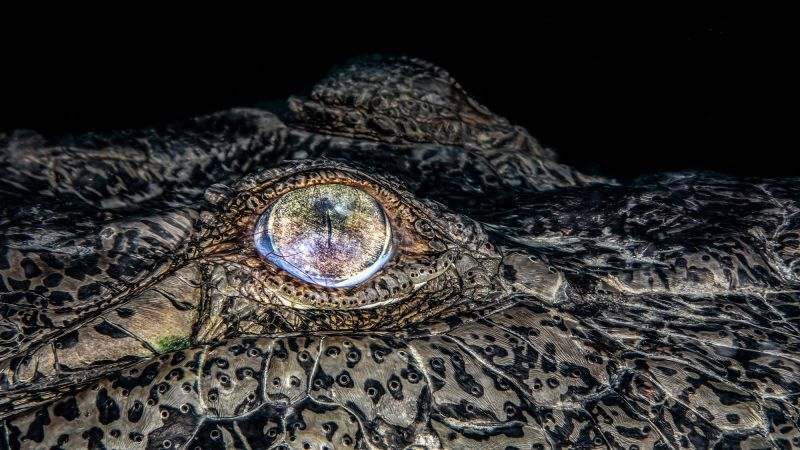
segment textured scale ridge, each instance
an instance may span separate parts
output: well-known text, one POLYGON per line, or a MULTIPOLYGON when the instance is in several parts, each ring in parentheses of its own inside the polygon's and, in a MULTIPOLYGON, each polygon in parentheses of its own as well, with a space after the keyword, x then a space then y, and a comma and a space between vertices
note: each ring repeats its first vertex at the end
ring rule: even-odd
POLYGON ((260 109, 233 109, 157 128, 52 137, 25 130, 0 135, 0 210, 0 448, 213 449, 703 449, 800 448, 800 183, 795 179, 736 178, 712 173, 664 173, 623 182, 587 176, 561 163, 525 131, 476 102, 444 69, 411 58, 367 57, 335 69, 304 97, 291 97, 284 117, 260 109), (259 217, 287 193, 327 183, 354 187, 376 201, 391 226, 391 254, 373 276, 351 286, 334 288, 301 280, 255 248, 259 217))

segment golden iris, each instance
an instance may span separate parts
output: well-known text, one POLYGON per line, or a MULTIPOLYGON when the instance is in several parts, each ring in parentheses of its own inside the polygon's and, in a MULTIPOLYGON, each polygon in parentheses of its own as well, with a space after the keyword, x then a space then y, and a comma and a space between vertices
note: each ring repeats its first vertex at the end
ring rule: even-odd
POLYGON ((389 220, 380 204, 370 195, 355 187, 339 184, 321 184, 293 190, 280 197, 259 219, 255 231, 255 245, 260 254, 294 276, 308 282, 328 287, 341 287, 352 286, 367 279, 381 268, 388 259, 391 252, 392 232, 389 220))

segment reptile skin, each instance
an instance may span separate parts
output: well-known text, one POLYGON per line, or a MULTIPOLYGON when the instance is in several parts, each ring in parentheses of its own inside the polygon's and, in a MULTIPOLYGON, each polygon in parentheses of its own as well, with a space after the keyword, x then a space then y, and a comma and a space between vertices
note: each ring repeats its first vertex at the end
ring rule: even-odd
POLYGON ((422 448, 537 449, 800 448, 800 184, 797 179, 753 179, 692 172, 650 175, 625 183, 585 175, 561 163, 526 132, 478 104, 442 69, 415 59, 378 57, 357 60, 336 70, 303 97, 292 97, 280 114, 258 109, 233 109, 158 128, 51 137, 24 130, 0 135, 0 231, 0 448, 247 448, 422 448), (392 225, 394 252, 385 266, 364 282, 344 288, 325 288, 295 278, 255 252, 252 233, 260 215, 281 196, 298 188, 329 183, 357 186, 377 200, 392 225))

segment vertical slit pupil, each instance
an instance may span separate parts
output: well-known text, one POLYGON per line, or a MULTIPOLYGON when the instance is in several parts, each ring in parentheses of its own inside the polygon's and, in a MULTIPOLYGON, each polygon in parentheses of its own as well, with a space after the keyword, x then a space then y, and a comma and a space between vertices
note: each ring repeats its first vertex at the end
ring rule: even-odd
POLYGON ((331 288, 354 286, 366 280, 383 266, 391 254, 392 232, 389 220, 379 202, 363 190, 343 184, 323 184, 297 189, 284 194, 264 212, 257 222, 254 238, 256 248, 262 256, 293 276, 307 282, 331 288))

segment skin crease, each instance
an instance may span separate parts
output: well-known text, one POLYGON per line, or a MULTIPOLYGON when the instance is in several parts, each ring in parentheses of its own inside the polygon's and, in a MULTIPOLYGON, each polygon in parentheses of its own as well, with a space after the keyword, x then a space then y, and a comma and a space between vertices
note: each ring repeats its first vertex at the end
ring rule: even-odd
MULTIPOLYGON (((646 176, 627 183, 586 175, 562 164, 525 131, 476 103, 446 71, 418 59, 367 56, 335 69, 306 96, 289 98, 289 112, 281 117, 264 110, 234 109, 154 129, 48 137, 24 130, 0 136, 0 162, 4 171, 0 250, 0 408, 3 447, 18 448, 800 448, 800 264, 800 185, 793 179, 734 178, 710 173, 671 173, 646 176), (322 221, 296 197, 330 189, 334 192, 362 192, 384 212, 392 245, 386 263, 364 281, 340 288, 310 283, 276 264, 257 246, 261 218, 289 204, 284 220, 298 227, 321 227, 322 221)), ((326 233, 341 225, 365 249, 383 248, 377 232, 358 232, 363 221, 373 231, 384 219, 367 206, 353 222, 325 223, 326 233)), ((348 260, 341 273, 355 273, 374 257, 348 260)), ((298 236, 273 230, 276 240, 298 236)))

